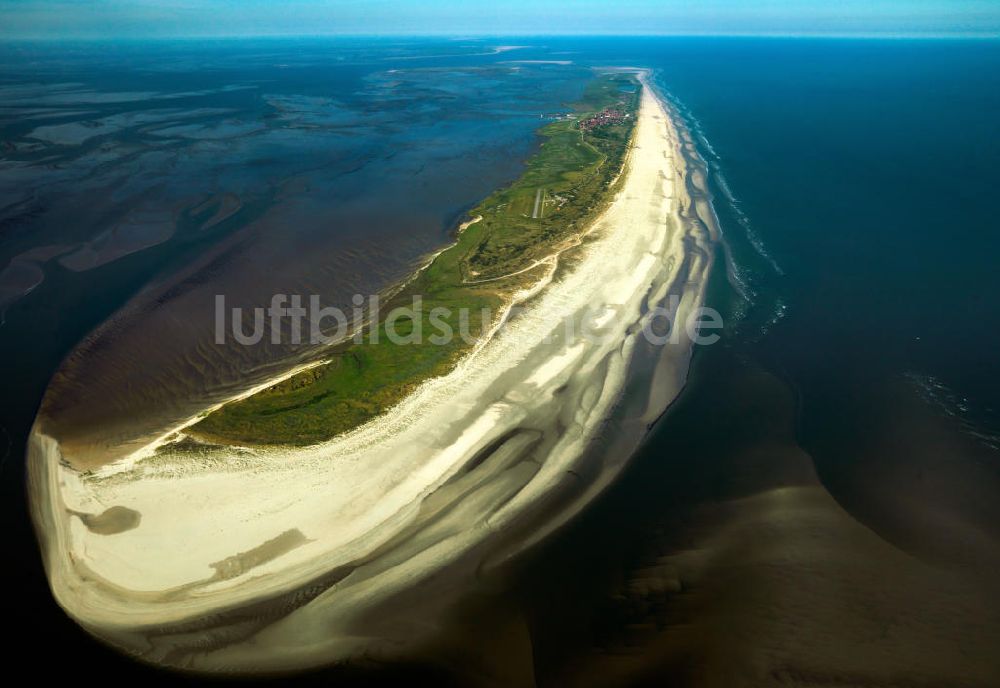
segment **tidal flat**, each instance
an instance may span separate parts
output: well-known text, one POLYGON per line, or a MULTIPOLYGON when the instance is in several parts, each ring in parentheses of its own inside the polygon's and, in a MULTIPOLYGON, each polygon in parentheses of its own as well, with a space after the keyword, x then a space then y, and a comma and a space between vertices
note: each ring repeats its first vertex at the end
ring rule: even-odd
MULTIPOLYGON (((253 308, 278 292, 322 295, 325 303, 347 308, 353 294, 383 294, 452 240, 452 230, 471 206, 517 177, 539 142, 540 116, 557 116, 580 98, 591 71, 585 67, 500 65, 479 46, 454 47, 445 41, 447 57, 431 57, 423 44, 390 50, 349 40, 333 44, 318 41, 275 49, 269 42, 239 46, 123 46, 117 58, 86 51, 63 53, 32 45, 8 55, 2 121, 5 232, 0 248, 0 306, 5 318, 31 329, 30 313, 40 302, 80 315, 80 325, 67 337, 77 341, 53 381, 61 392, 48 396, 53 426, 83 461, 98 463, 141 447, 149 433, 318 354, 313 347, 291 344, 219 347, 212 341, 214 295, 225 294, 233 307, 253 308), (93 136, 63 135, 70 128, 93 136)), ((44 329, 24 336, 45 339, 44 329)))
POLYGON ((690 136, 674 121, 644 72, 639 72, 642 85, 638 115, 625 164, 610 202, 588 221, 588 239, 573 246, 574 260, 553 267, 537 284, 515 296, 525 307, 507 327, 485 340, 447 373, 424 381, 392 408, 346 434, 310 447, 212 448, 205 460, 192 461, 191 453, 144 455, 85 474, 66 466, 64 450, 38 423, 31 443, 32 493, 51 581, 60 603, 86 626, 113 644, 133 648, 147 661, 198 670, 251 672, 299 669, 422 642, 414 626, 447 611, 466 580, 502 568, 580 511, 616 477, 653 423, 682 389, 692 351, 690 339, 667 345, 653 343, 644 335, 654 305, 676 296, 680 320, 700 307, 718 233, 695 172, 698 159, 690 136), (109 538, 97 535, 64 509, 79 513, 103 512, 112 503, 140 513, 138 526, 109 538), (436 589, 418 618, 405 615, 387 629, 377 620, 386 601, 406 597, 428 584, 436 589), (598 308, 617 315, 601 321, 609 334, 597 343, 561 332, 562 319, 598 308), (294 543, 273 558, 249 556, 289 533, 296 533, 294 543), (254 565, 220 577, 233 557, 253 559, 254 565), (255 609, 250 627, 245 620, 246 609, 255 609))
MULTIPOLYGON (((548 37, 501 48, 485 41, 371 41, 366 47, 331 41, 126 46, 21 46, 0 61, 4 92, 20 100, 0 105, 2 174, 21 174, 40 202, 25 205, 22 184, 0 184, 4 208, 1 357, 5 360, 0 455, 11 558, 4 570, 13 591, 11 657, 34 657, 39 636, 60 650, 60 661, 30 667, 34 676, 58 679, 67 665, 145 685, 201 684, 207 678, 154 668, 184 663, 166 650, 172 630, 238 644, 255 628, 236 621, 313 620, 294 611, 339 583, 373 606, 377 621, 346 624, 359 635, 429 637, 415 648, 392 642, 362 660, 283 679, 311 685, 432 680, 440 684, 759 686, 813 684, 996 686, 1000 675, 1000 591, 997 584, 1000 425, 996 355, 1000 319, 994 189, 1000 181, 1000 49, 995 41, 548 37), (127 456, 163 427, 295 363, 312 361, 307 351, 248 351, 239 359, 191 336, 208 332, 215 279, 237 305, 259 305, 287 285, 294 266, 330 258, 301 291, 351 295, 352 265, 380 252, 409 254, 375 281, 391 285, 454 240, 451 231, 483 197, 517 178, 540 142, 534 132, 581 97, 592 66, 645 65, 700 155, 688 163, 707 184, 722 232, 704 298, 726 316, 722 342, 696 349, 684 389, 612 480, 559 528, 486 559, 481 548, 439 575, 393 577, 392 557, 331 571, 299 594, 221 610, 232 625, 147 625, 149 662, 132 662, 112 643, 96 642, 54 600, 28 513, 23 456, 41 399, 52 381, 68 401, 60 436, 80 456, 127 456), (265 149, 237 165, 189 211, 201 228, 78 273, 58 262, 128 214, 90 216, 104 204, 30 180, 66 173, 50 142, 25 138, 55 112, 66 121, 104 118, 134 106, 158 117, 172 105, 142 101, 169 92, 185 95, 184 108, 211 107, 213 98, 247 98, 246 122, 272 111, 265 149), (266 223, 254 222, 256 204, 225 190, 275 170, 283 150, 300 153, 310 169, 280 191, 287 203, 266 223), (354 112, 399 125, 326 139, 327 126, 351 122, 354 112), (416 145, 370 159, 355 153, 383 136, 405 139, 411 118, 416 145), (423 211, 421 180, 450 179, 448 188, 423 211), (308 178, 328 164, 343 172, 336 183, 311 184, 308 178), (384 202, 398 198, 421 209, 412 222, 384 202), (424 168, 415 164, 422 148, 450 152, 424 168), (502 151, 487 143, 517 129, 502 151), (282 226, 282 213, 313 228, 282 226), (316 145, 302 152, 295 142, 308 134, 316 145), (286 252, 271 232, 289 232, 286 252), (370 231, 375 250, 354 240, 370 231), (378 603, 376 590, 399 589, 378 603), (342 146, 320 157, 325 141, 342 146), (441 600, 453 613, 437 617, 441 600)), ((473 522, 470 498, 502 474, 542 443, 546 427, 533 427, 483 452, 425 503, 413 523, 438 524, 412 536, 414 547, 438 543, 412 564, 429 566, 473 522), (468 509, 449 512, 457 494, 468 509)), ((205 557, 186 579, 233 586, 245 565, 263 573, 314 546, 310 529, 282 526, 205 557)), ((262 464, 248 447, 214 452, 192 442, 141 462, 156 486, 193 471, 251 473, 262 464)), ((169 527, 155 512, 91 503, 71 518, 80 535, 105 548, 148 527, 169 527)), ((142 151, 130 143, 94 153, 84 186, 142 151)), ((119 180, 130 190, 151 179, 197 182, 189 167, 158 165, 151 156, 148 171, 119 180)), ((239 483, 275 508, 288 507, 269 497, 285 478, 277 473, 239 483)), ((126 494, 131 471, 89 477, 106 494, 126 494)), ((621 404, 645 409, 647 381, 628 385, 621 404)), ((573 496, 595 473, 570 468, 564 494, 573 496)), ((236 497, 207 489, 193 510, 236 497)), ((554 515, 537 504, 521 532, 554 515)), ((406 559, 396 539, 372 553, 406 559)), ((227 149, 220 143, 206 165, 222 163, 227 149)), ((192 534, 216 526, 191 516, 192 534)), ((611 457, 615 448, 598 443, 592 456, 611 457)), ((657 359, 636 353, 639 370, 657 359)), ((434 441, 457 419, 444 418, 434 441)))

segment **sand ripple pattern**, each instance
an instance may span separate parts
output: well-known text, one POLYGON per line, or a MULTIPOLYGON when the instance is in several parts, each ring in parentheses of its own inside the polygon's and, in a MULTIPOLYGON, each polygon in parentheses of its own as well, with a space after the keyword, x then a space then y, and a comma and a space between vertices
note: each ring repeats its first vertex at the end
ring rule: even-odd
POLYGON ((388 415, 320 446, 282 450, 230 449, 205 457, 162 455, 111 465, 86 476, 66 466, 57 442, 36 430, 30 446, 31 494, 51 584, 60 604, 93 633, 145 661, 202 671, 241 672, 292 670, 358 656, 390 656, 432 636, 444 610, 475 586, 500 579, 519 555, 577 513, 617 475, 653 423, 682 390, 692 349, 688 341, 656 347, 641 334, 653 306, 681 297, 680 317, 701 305, 717 234, 703 167, 687 132, 653 91, 646 73, 644 92, 635 138, 621 190, 582 244, 558 261, 540 287, 522 295, 518 314, 446 376, 426 382, 388 415), (607 336, 596 342, 565 332, 564 320, 596 310, 619 313, 600 321, 607 336), (109 522, 113 535, 93 531, 86 523, 109 522))

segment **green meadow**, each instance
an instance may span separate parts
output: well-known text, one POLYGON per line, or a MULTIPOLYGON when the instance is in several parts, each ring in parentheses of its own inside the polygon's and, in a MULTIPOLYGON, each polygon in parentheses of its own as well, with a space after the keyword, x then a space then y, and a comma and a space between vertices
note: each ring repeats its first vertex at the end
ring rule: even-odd
POLYGON ((274 445, 306 445, 326 440, 354 428, 388 410, 422 381, 447 373, 487 329, 511 293, 542 274, 536 262, 554 252, 559 245, 579 233, 610 198, 611 187, 625 160, 638 108, 640 87, 632 75, 606 74, 592 80, 580 102, 573 105, 574 116, 547 123, 539 132, 542 142, 519 179, 488 197, 470 212, 470 217, 482 217, 458 235, 454 243, 381 308, 384 316, 397 307, 410 307, 414 296, 422 298, 421 321, 401 316, 390 324, 383 320, 371 326, 360 342, 350 341, 334 347, 327 361, 245 399, 227 404, 186 430, 192 437, 211 442, 274 445), (578 121, 612 106, 630 114, 624 122, 582 131, 578 121), (420 331, 420 342, 392 343, 386 329, 391 326, 397 339, 420 331), (431 336, 445 332, 445 326, 455 335, 446 341, 431 336), (464 311, 468 316, 463 328, 459 314, 464 311), (432 323, 429 315, 437 308, 438 318, 432 323))

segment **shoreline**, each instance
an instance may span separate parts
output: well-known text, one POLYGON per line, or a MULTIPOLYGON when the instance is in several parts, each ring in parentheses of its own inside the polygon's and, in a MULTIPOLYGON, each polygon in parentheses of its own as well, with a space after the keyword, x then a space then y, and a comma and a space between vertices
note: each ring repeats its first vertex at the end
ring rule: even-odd
POLYGON ((574 247, 574 264, 559 271, 556 257, 548 275, 521 297, 528 306, 501 333, 496 330, 445 376, 425 381, 386 415, 317 446, 248 449, 211 460, 149 455, 89 480, 62 466, 57 442, 34 430, 29 451, 30 493, 51 584, 61 605, 95 634, 152 662, 207 672, 238 665, 246 671, 295 669, 326 663, 393 640, 346 629, 364 628, 378 604, 428 578, 465 583, 480 570, 495 570, 566 521, 613 480, 649 427, 681 391, 692 345, 653 351, 632 330, 648 316, 648 306, 676 293, 682 298, 678 318, 702 304, 716 236, 708 196, 693 198, 688 186, 700 183, 686 156, 697 156, 692 140, 642 71, 642 108, 622 188, 591 226, 594 236, 574 247), (592 304, 624 305, 628 317, 610 322, 613 345, 592 345, 566 338, 551 343, 552 322, 592 304), (66 512, 97 513, 118 505, 142 514, 137 527, 112 535, 96 535, 66 512), (249 637, 234 631, 247 605, 285 610, 281 614, 261 613, 249 637), (623 397, 639 361, 651 367, 639 372, 649 385, 645 399, 623 397), (294 530, 301 535, 288 550, 266 557, 260 548, 294 530), (302 636, 315 622, 344 632, 319 639, 302 636), (190 539, 207 527, 226 537, 190 539), (202 646, 206 631, 220 640, 212 647, 202 646), (624 430, 618 434, 604 432, 611 419, 624 430))
MULTIPOLYGON (((641 89, 634 75, 617 72, 595 75, 574 107, 580 112, 601 113, 618 106, 630 114, 597 129, 576 124, 574 119, 555 120, 538 130, 542 142, 517 179, 492 191, 468 214, 485 218, 456 233, 454 243, 444 249, 396 295, 395 306, 407 307, 409 298, 420 297, 425 309, 437 309, 452 332, 465 329, 464 320, 470 314, 479 340, 496 323, 511 299, 540 278, 559 252, 575 243, 574 236, 592 224, 618 189, 610 184, 623 168, 630 147, 641 89), (558 211, 539 217, 542 188, 559 200, 558 211)), ((405 399, 422 381, 447 375, 473 346, 466 336, 429 345, 419 340, 405 350, 374 339, 347 343, 330 351, 330 365, 291 379, 260 394, 222 406, 193 425, 187 433, 210 444, 301 447, 321 444, 380 418, 405 399)), ((391 316, 371 328, 376 333, 386 328, 391 316)), ((424 314, 419 318, 423 327, 436 327, 424 314)))

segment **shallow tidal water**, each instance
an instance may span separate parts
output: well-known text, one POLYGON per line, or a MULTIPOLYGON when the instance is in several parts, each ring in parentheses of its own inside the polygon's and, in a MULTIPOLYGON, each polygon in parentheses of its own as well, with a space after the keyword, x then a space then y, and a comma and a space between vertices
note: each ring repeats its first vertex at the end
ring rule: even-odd
MULTIPOLYGON (((491 675, 552 685, 625 684, 668 679, 679 686, 872 679, 986 685, 1000 674, 992 649, 1000 639, 1000 593, 991 574, 1000 562, 997 349, 1000 332, 995 259, 1000 243, 991 195, 1000 180, 1000 46, 996 42, 719 39, 552 39, 509 40, 525 47, 492 55, 493 43, 429 42, 231 46, 125 46, 98 59, 84 48, 55 55, 37 46, 3 47, 3 137, 4 211, 0 258, 20 268, 4 274, 5 321, 0 336, 8 384, 3 393, 5 522, 14 534, 11 584, 24 593, 12 606, 19 626, 48 638, 101 674, 167 681, 173 677, 136 665, 99 646, 61 614, 47 592, 23 503, 23 441, 49 377, 78 340, 127 303, 132 326, 90 355, 68 391, 93 398, 78 424, 168 402, 182 410, 208 369, 219 394, 239 376, 300 351, 260 351, 226 371, 185 358, 209 326, 198 306, 221 284, 252 304, 262 293, 316 289, 347 295, 391 283, 445 240, 463 210, 516 173, 532 147, 540 113, 556 111, 582 88, 588 65, 646 65, 702 138, 728 252, 714 273, 708 301, 727 317, 724 341, 697 351, 686 391, 658 425, 623 477, 591 509, 520 568, 505 588, 477 591, 426 655, 405 666, 366 666, 334 675, 376 683, 424 672, 445 682, 491 675), (203 202, 204 187, 240 196, 242 210, 207 230, 181 212, 172 233, 147 229, 118 245, 134 249, 102 264, 87 252, 105 226, 155 198, 162 205, 203 202), (183 106, 168 125, 120 118, 183 106), (138 380, 133 396, 119 408, 106 397, 125 380, 138 380), (56 107, 88 112, 57 118, 14 111, 56 107), (150 105, 150 93, 197 94, 150 105), (181 380, 164 395, 159 373, 181 380), (510 64, 517 60, 550 60, 567 64, 510 64)), ((304 680, 328 682, 329 671, 304 680)))

